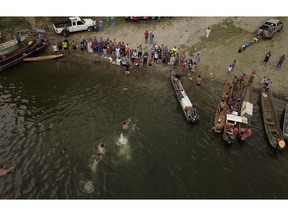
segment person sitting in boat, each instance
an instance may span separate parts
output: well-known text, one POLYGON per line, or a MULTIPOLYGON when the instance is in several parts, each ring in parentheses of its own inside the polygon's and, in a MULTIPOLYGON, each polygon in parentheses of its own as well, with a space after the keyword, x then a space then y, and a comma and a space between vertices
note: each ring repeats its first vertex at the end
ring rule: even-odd
POLYGON ((230 96, 228 100, 228 103, 229 109, 233 109, 232 105, 234 100, 233 101, 233 96, 230 96))
POLYGON ((16 38, 16 40, 17 44, 21 44, 22 42, 21 41, 21 37, 20 39, 19 33, 17 33, 16 38))
POLYGON ((122 124, 122 128, 124 132, 127 132, 130 126, 131 121, 130 117, 128 120, 123 122, 122 124))
POLYGON ((184 95, 184 91, 185 90, 182 89, 178 90, 178 96, 177 94, 179 101, 181 98, 185 98, 184 97, 183 93, 184 95))
POLYGON ((217 123, 213 128, 212 126, 212 131, 216 132, 217 133, 221 133, 221 132, 223 128, 223 124, 221 123, 221 119, 218 119, 217 123))
POLYGON ((176 77, 179 81, 181 78, 179 74, 175 74, 175 79, 176 77))
POLYGON ((194 117, 193 113, 191 109, 190 110, 186 108, 185 107, 185 111, 188 117, 193 121, 195 121, 195 115, 194 117))
POLYGON ((268 82, 265 87, 264 90, 265 92, 269 92, 268 91, 272 86, 272 81, 268 81, 268 82))
POLYGON ((252 135, 252 132, 251 127, 246 128, 248 129, 241 128, 240 132, 241 140, 244 141, 245 140, 252 135))
POLYGON ((233 132, 234 128, 233 125, 227 122, 226 122, 225 126, 226 130, 226 132, 230 137, 233 136, 233 132))
POLYGON ((238 127, 234 127, 233 132, 233 134, 232 134, 235 139, 238 135, 239 130, 238 127))
POLYGON ((227 105, 225 100, 222 96, 222 99, 218 105, 218 109, 217 107, 218 113, 225 112, 226 112, 227 108, 227 105))
POLYGON ((196 117, 197 115, 197 110, 195 105, 193 105, 192 108, 192 115, 196 117))

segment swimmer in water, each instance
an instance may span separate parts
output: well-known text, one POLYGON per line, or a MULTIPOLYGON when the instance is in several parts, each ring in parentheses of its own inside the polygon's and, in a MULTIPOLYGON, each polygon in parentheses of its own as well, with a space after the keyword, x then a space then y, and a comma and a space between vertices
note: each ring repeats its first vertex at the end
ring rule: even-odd
POLYGON ((14 167, 6 168, 8 167, 0 166, 0 176, 5 175, 13 171, 14 169, 14 167))
POLYGON ((106 154, 106 148, 104 144, 102 143, 98 145, 98 151, 96 161, 96 166, 104 157, 105 152, 106 154))
POLYGON ((131 119, 129 118, 128 120, 123 122, 122 125, 123 132, 124 131, 128 131, 129 127, 130 127, 131 119))
POLYGON ((123 88, 124 93, 125 92, 128 91, 128 86, 126 84, 123 88))

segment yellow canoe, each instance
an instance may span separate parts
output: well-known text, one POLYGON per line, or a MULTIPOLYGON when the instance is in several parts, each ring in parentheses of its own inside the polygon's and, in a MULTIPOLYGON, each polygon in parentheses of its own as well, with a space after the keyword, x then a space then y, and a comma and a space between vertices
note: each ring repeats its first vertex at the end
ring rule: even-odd
POLYGON ((40 61, 53 59, 62 57, 65 55, 61 54, 56 54, 58 55, 53 55, 39 56, 35 57, 23 58, 23 61, 40 61))

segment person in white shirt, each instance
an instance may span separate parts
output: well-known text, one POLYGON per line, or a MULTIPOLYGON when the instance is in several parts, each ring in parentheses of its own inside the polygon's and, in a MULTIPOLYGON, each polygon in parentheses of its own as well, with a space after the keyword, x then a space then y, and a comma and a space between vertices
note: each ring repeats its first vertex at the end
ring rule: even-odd
POLYGON ((208 38, 210 34, 211 30, 211 28, 209 26, 206 30, 205 37, 208 38))
POLYGON ((53 47, 53 53, 56 53, 57 54, 59 50, 58 46, 56 46, 58 45, 54 43, 52 47, 53 47))
POLYGON ((233 69, 232 65, 229 65, 228 69, 227 70, 227 74, 230 74, 233 69))

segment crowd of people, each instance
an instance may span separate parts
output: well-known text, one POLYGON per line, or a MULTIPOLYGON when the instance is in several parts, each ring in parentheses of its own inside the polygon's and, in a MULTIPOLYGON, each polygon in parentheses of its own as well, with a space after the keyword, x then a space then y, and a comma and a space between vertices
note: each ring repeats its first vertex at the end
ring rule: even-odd
POLYGON ((56 55, 60 52, 65 54, 69 54, 77 52, 82 54, 87 53, 93 53, 103 57, 110 57, 112 63, 121 60, 121 64, 124 66, 126 63, 137 66, 151 66, 155 64, 160 65, 171 65, 175 67, 181 67, 182 74, 183 72, 188 71, 190 75, 196 71, 197 66, 201 61, 199 52, 194 59, 188 59, 185 52, 178 52, 176 45, 172 48, 168 48, 168 46, 163 44, 159 45, 153 40, 154 36, 150 31, 151 38, 148 45, 147 35, 149 35, 147 30, 144 35, 145 40, 144 45, 140 44, 136 47, 131 47, 129 43, 118 41, 114 38, 112 41, 109 37, 105 39, 101 37, 97 38, 97 37, 85 39, 82 40, 79 45, 72 39, 66 38, 62 41, 53 44, 53 51, 56 55))

